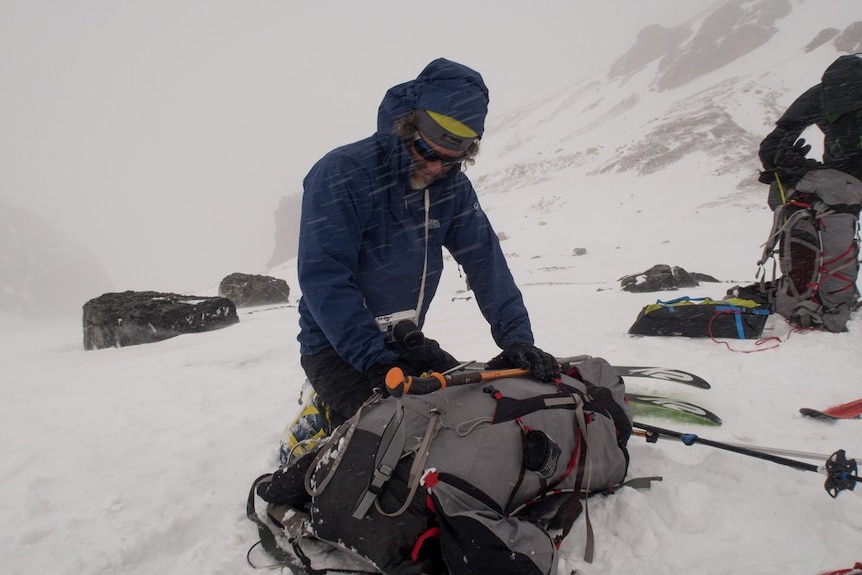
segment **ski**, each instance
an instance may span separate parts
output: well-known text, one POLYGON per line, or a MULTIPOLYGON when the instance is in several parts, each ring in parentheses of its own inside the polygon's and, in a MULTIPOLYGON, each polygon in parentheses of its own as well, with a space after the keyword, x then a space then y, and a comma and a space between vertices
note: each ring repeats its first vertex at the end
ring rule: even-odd
MULTIPOLYGON (((677 422, 717 426, 723 422, 718 415, 698 405, 671 397, 653 394, 627 393, 626 397, 635 417, 656 417, 677 422)), ((701 377, 683 370, 656 367, 636 366, 611 366, 625 379, 630 378, 668 381, 687 385, 702 389, 710 389, 710 384, 701 377)), ((563 371, 591 357, 587 355, 557 358, 563 371)), ((450 371, 468 369, 478 362, 472 361, 460 365, 450 371)))
MULTIPOLYGON (((710 389, 711 385, 706 380, 699 376, 690 372, 674 368, 641 366, 621 366, 613 365, 614 369, 624 378, 644 378, 675 382, 703 389, 710 389)), ((561 365, 565 366, 577 363, 591 357, 587 355, 582 355, 563 358, 557 358, 561 365)))
POLYGON ((636 417, 656 417, 682 423, 690 423, 715 426, 721 425, 722 421, 718 415, 696 404, 668 397, 633 393, 626 393, 626 398, 633 412, 636 417))
POLYGON ((826 572, 821 573, 818 575, 862 575, 862 562, 856 562, 854 566, 850 568, 842 569, 826 572))
POLYGON ((656 379, 680 383, 702 389, 710 389, 711 385, 703 378, 692 373, 686 371, 675 369, 659 367, 633 366, 613 366, 624 379, 630 377, 656 379))
POLYGON ((862 417, 862 399, 858 399, 850 402, 834 406, 824 410, 818 410, 810 408, 802 408, 799 410, 802 415, 818 419, 825 420, 852 419, 862 417))

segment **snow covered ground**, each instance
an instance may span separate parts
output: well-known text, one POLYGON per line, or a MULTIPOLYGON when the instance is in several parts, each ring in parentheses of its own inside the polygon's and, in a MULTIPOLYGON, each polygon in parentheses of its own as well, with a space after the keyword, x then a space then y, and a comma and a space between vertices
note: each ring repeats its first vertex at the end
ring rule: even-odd
MULTIPOLYGON (((0 551, 4 574, 251 574, 244 555, 257 538, 254 526, 244 517, 244 501, 253 478, 276 467, 276 450, 283 427, 295 413, 303 376, 298 360, 296 307, 292 305, 241 309, 239 323, 226 329, 128 348, 83 351, 80 323, 31 324, 5 317, 0 324, 0 362, 2 366, 0 416, 0 551)), ((580 218, 564 222, 563 214, 545 213, 546 225, 510 215, 504 246, 531 313, 539 345, 557 355, 592 354, 616 363, 674 367, 699 373, 714 385, 708 392, 671 383, 632 383, 630 389, 670 394, 704 405, 724 417, 721 428, 683 428, 711 439, 829 454, 843 447, 853 458, 862 456, 862 422, 853 420, 827 424, 800 417, 801 406, 825 407, 860 397, 862 326, 857 313, 845 334, 792 333, 780 318, 770 317, 764 336, 782 338, 776 349, 758 352, 754 341, 635 337, 625 334, 643 304, 680 295, 720 297, 730 285, 752 278, 761 240, 770 223, 769 211, 726 202, 712 207, 687 205, 666 176, 641 179, 639 195, 620 209, 619 198, 629 196, 623 177, 590 178, 595 193, 580 218), (618 278, 662 262, 718 276, 723 282, 674 293, 633 294, 621 291, 618 278), (682 213, 695 214, 685 226, 679 226, 682 213), (587 248, 587 255, 571 256, 575 247, 587 248)), ((687 446, 668 439, 652 445, 633 437, 630 476, 661 475, 665 479, 648 491, 625 490, 590 504, 597 536, 596 561, 583 564, 583 525, 580 521, 562 547, 561 572, 606 573, 813 573, 862 560, 862 488, 831 499, 823 489, 824 476, 702 446, 687 446)), ((461 358, 486 359, 497 351, 454 265, 449 264, 425 330, 461 358)), ((291 263, 270 271, 296 285, 291 263)), ((575 178, 544 184, 561 189, 586 185, 575 178)))

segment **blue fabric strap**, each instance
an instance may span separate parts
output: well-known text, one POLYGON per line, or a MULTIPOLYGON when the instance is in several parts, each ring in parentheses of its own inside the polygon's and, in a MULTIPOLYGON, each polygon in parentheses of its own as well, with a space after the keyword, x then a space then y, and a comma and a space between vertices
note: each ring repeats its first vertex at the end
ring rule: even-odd
POLYGON ((692 298, 688 296, 683 296, 678 298, 670 300, 663 301, 658 299, 656 303, 663 305, 671 305, 682 302, 695 301, 701 301, 705 299, 704 297, 698 298, 692 298))
POLYGON ((735 306, 731 305, 724 305, 722 306, 716 306, 716 311, 725 311, 733 313, 735 317, 735 322, 737 330, 737 339, 746 339, 742 319, 743 314, 741 309, 735 306))

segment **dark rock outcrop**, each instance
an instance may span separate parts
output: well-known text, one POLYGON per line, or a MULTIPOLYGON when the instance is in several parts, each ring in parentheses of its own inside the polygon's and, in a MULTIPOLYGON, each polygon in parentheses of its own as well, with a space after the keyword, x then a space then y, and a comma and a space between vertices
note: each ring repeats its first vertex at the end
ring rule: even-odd
POLYGON ((645 292, 675 290, 680 288, 695 287, 699 285, 699 281, 715 282, 719 281, 709 275, 698 273, 690 273, 681 267, 658 264, 643 272, 626 276, 619 280, 624 291, 640 293, 645 292))
POLYGON ((238 273, 232 273, 221 281, 218 292, 220 296, 230 299, 238 307, 243 307, 282 303, 287 303, 289 299, 289 286, 285 280, 269 276, 238 273))
POLYGON ((208 331, 228 326, 239 321, 234 303, 229 299, 221 297, 203 297, 148 291, 142 292, 127 291, 115 293, 106 293, 85 303, 83 309, 84 349, 89 350, 135 345, 156 342, 182 334, 208 331))

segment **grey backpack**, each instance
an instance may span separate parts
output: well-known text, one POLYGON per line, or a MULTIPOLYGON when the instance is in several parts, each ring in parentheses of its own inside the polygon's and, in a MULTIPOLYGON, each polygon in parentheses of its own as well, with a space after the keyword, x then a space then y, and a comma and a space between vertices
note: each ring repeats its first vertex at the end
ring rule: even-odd
MULTIPOLYGON (((354 417, 336 430, 314 457, 305 476, 307 492, 312 495, 306 529, 312 537, 362 558, 378 572, 393 575, 443 574, 456 575, 488 574, 553 575, 557 570, 557 548, 571 528, 589 494, 612 491, 624 480, 628 465, 626 443, 632 430, 623 381, 605 359, 591 358, 579 364, 555 384, 522 377, 448 388, 426 395, 406 395, 398 399, 373 396, 354 417)), ((592 555, 592 531, 588 528, 587 559, 592 555)))
POLYGON ((775 210, 773 226, 758 265, 762 267, 777 256, 781 276, 772 281, 771 308, 796 325, 803 327, 821 327, 833 332, 846 331, 846 324, 859 295, 856 286, 859 263, 858 219, 862 201, 862 182, 850 175, 834 169, 810 170, 787 195, 787 201, 775 210))

